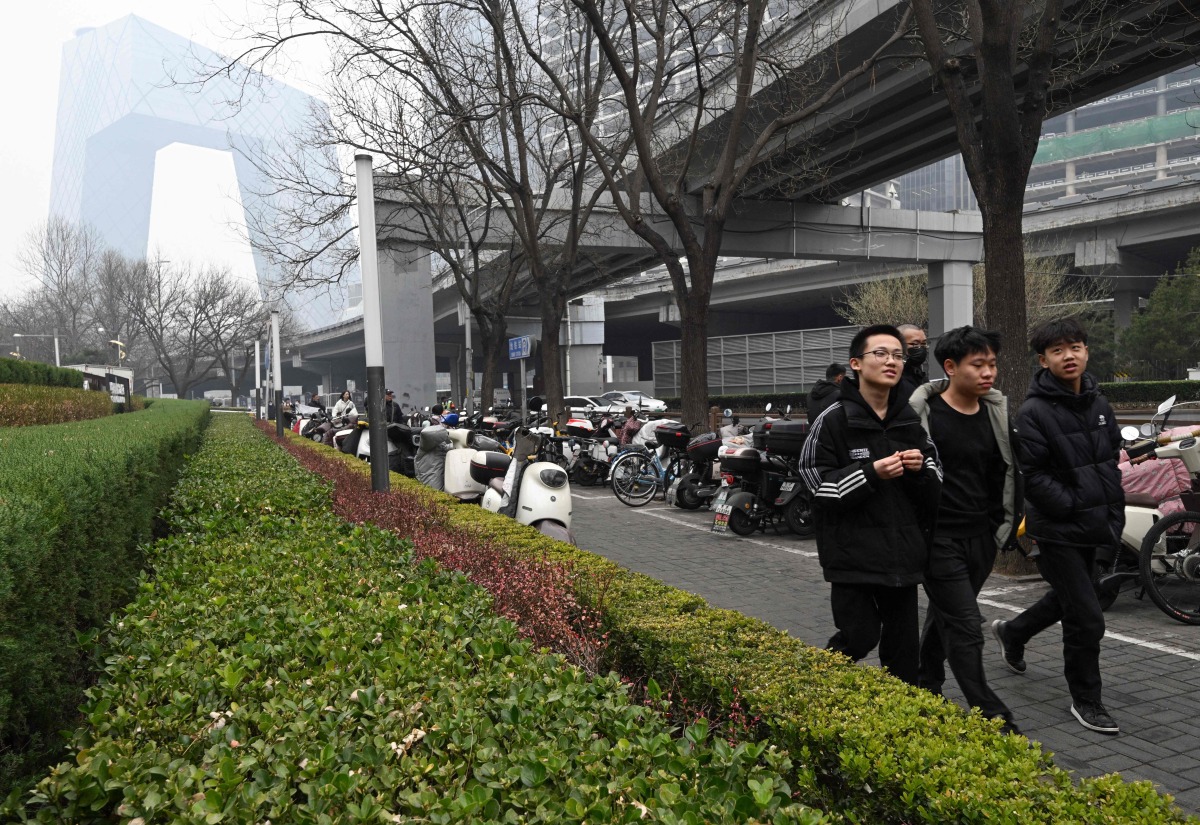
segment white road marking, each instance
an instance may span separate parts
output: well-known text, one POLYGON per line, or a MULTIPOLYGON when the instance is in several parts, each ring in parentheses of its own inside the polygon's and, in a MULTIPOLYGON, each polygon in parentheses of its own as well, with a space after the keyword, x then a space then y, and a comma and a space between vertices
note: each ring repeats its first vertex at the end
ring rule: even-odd
MULTIPOLYGON (((1043 582, 1033 582, 990 588, 981 591, 978 603, 1016 613, 1022 612, 1026 607, 1000 600, 1005 596, 1043 587, 1043 582)), ((1145 649, 1176 656, 1200 663, 1200 654, 1170 645, 1117 632, 1107 629, 1104 638, 1131 644, 1145 649)), ((642 509, 630 508, 633 512, 654 517, 681 526, 705 532, 711 532, 711 522, 700 523, 675 517, 659 509, 642 509)), ((791 546, 774 543, 760 539, 735 537, 742 541, 808 558, 817 558, 818 554, 813 551, 804 550, 791 546)), ((573 492, 571 496, 590 500, 616 498, 608 496, 582 496, 573 492)))
MULTIPOLYGON (((1200 654, 1161 643, 1107 630, 1104 638, 1120 641, 1151 650, 1177 656, 1195 661, 1200 661, 1200 654)), ((988 591, 982 591, 977 603, 1006 610, 1016 613, 1021 612, 1026 608, 983 597, 983 593, 988 591)))
MULTIPOLYGON (((664 513, 652 510, 643 510, 638 512, 676 524, 705 532, 711 532, 711 525, 707 523, 701 524, 673 517, 664 513)), ((793 554, 816 559, 817 553, 812 551, 803 550, 785 545, 776 544, 759 539, 735 537, 743 541, 793 554)))

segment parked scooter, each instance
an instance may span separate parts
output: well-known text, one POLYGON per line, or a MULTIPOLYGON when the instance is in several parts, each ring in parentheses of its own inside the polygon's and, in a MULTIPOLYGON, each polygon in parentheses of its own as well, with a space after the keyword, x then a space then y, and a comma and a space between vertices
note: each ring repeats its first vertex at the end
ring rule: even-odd
POLYGON ((1185 410, 1200 413, 1200 406, 1195 401, 1177 405, 1173 396, 1160 406, 1155 416, 1142 430, 1128 426, 1121 431, 1126 440, 1136 440, 1125 449, 1130 461, 1121 480, 1126 489, 1125 525, 1119 545, 1098 551, 1096 589, 1105 610, 1123 589, 1133 588, 1137 597, 1147 594, 1165 614, 1182 623, 1200 625, 1200 433, 1200 428, 1189 422, 1189 426, 1167 429, 1168 418, 1185 410), (1156 459, 1163 462, 1156 467, 1146 467, 1144 463, 1156 459), (1134 490, 1138 488, 1155 491, 1157 495, 1134 490))
POLYGON ((809 537, 815 532, 811 496, 801 481, 798 468, 798 458, 807 434, 807 423, 784 419, 760 421, 764 449, 742 446, 723 446, 717 451, 722 471, 735 477, 735 486, 714 511, 714 531, 720 532, 726 528, 738 535, 745 536, 782 522, 793 532, 803 537, 809 537))
POLYGON ((570 530, 572 509, 570 486, 567 471, 554 462, 542 460, 545 447, 544 434, 523 430, 516 435, 513 458, 505 465, 503 453, 480 453, 477 479, 486 478, 487 488, 483 496, 482 505, 484 509, 509 515, 520 523, 532 526, 547 536, 574 544, 574 537, 570 530), (501 466, 504 466, 504 476, 496 476, 501 466))

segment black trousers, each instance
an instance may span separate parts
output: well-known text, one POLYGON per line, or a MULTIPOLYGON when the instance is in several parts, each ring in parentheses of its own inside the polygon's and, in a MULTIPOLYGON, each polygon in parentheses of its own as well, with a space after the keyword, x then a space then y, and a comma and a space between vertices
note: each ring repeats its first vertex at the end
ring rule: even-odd
POLYGON ((856 661, 866 657, 878 644, 881 663, 895 676, 912 685, 917 685, 919 636, 919 621, 916 585, 904 587, 833 583, 831 591, 831 605, 834 623, 838 630, 828 642, 827 649, 845 654, 856 661))
POLYGON ((945 678, 945 665, 947 661, 968 703, 990 718, 999 717, 1012 722, 1012 713, 988 685, 983 664, 983 648, 982 617, 978 608, 977 597, 993 566, 997 552, 995 542, 989 534, 968 538, 938 537, 934 541, 924 587, 929 603, 920 645, 919 685, 940 695, 945 678))
POLYGON ((1064 674, 1073 700, 1101 701, 1102 687, 1099 664, 1100 643, 1105 631, 1105 621, 1093 583, 1096 549, 1039 542, 1039 555, 1036 560, 1042 577, 1050 584, 1051 590, 1007 625, 1008 638, 1012 643, 1024 645, 1035 635, 1058 621, 1062 621, 1064 662, 1064 674))

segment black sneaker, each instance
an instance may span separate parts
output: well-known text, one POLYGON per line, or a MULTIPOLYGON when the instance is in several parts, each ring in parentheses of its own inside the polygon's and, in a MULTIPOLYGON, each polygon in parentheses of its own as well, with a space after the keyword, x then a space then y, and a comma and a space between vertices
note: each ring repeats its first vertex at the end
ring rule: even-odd
POLYGON ((1008 623, 1003 620, 994 620, 991 626, 993 634, 1000 645, 1004 663, 1013 672, 1020 675, 1026 673, 1026 664, 1023 658, 1023 646, 1009 644, 1005 639, 1005 629, 1008 623))
POLYGON ((1119 728, 1103 706, 1099 701, 1085 700, 1076 700, 1071 707, 1071 712, 1080 723, 1087 729, 1107 734, 1114 735, 1119 733, 1119 728))
POLYGON ((1004 719, 1000 729, 1000 734, 1022 735, 1022 733, 1015 723, 1011 720, 1004 719))

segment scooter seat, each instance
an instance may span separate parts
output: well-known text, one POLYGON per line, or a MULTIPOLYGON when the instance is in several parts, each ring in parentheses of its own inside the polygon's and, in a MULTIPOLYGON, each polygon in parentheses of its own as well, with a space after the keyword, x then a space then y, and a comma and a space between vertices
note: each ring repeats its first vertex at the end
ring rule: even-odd
POLYGON ((1158 498, 1148 493, 1125 492, 1125 502, 1126 506, 1134 506, 1154 509, 1158 507, 1159 502, 1158 498))

